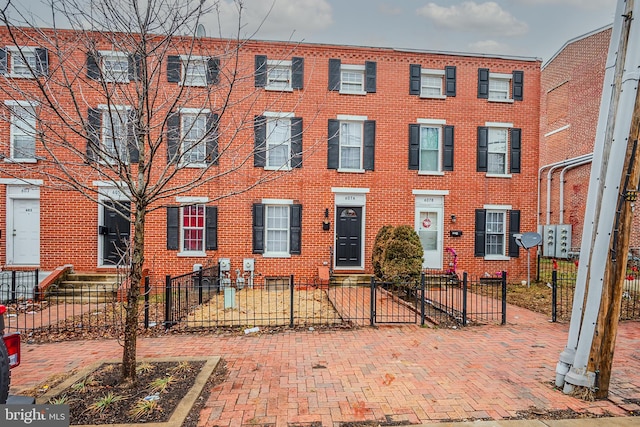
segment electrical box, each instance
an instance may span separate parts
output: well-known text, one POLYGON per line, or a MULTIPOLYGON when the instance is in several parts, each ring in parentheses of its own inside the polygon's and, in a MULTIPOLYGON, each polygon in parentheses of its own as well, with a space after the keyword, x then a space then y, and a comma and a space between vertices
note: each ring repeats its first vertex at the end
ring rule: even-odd
POLYGON ((245 258, 243 261, 243 269, 245 272, 249 272, 254 271, 255 266, 255 262, 254 258, 245 258))
POLYGON ((231 268, 230 258, 220 258, 219 261, 219 266, 220 272, 229 272, 231 268))
POLYGON ((565 259, 569 258, 569 253, 571 249, 572 231, 572 226, 569 224, 560 224, 556 226, 556 242, 555 257, 558 258, 565 259))
POLYGON ((543 256, 548 257, 555 257, 556 249, 556 225, 544 225, 543 228, 542 240, 543 252, 543 256))

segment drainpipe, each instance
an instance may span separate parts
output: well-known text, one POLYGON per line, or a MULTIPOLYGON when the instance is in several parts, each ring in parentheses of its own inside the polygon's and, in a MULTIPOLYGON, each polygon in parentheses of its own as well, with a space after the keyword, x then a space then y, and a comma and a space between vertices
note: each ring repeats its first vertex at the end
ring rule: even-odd
POLYGON ((559 193, 559 224, 564 224, 564 184, 565 182, 564 177, 565 173, 569 170, 592 162, 592 155, 590 158, 574 163, 563 168, 560 174, 559 193))

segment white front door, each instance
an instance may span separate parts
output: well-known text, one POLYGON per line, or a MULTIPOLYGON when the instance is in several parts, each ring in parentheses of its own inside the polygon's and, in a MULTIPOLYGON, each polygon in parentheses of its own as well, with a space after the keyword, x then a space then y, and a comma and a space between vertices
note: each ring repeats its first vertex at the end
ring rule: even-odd
POLYGON ((9 264, 18 265, 39 265, 40 261, 40 208, 39 199, 12 199, 13 210, 12 211, 12 227, 8 230, 10 234, 8 236, 11 241, 7 245, 13 249, 9 255, 9 264))
POLYGON ((441 270, 443 263, 443 236, 444 222, 443 218, 444 206, 444 199, 442 195, 417 195, 415 202, 415 229, 419 236, 423 249, 423 268, 430 269, 441 270))

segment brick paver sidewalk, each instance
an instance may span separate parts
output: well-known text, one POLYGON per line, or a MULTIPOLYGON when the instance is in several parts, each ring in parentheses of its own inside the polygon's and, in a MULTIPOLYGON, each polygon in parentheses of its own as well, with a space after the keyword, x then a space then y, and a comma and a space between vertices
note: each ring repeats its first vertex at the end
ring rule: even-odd
MULTIPOLYGON (((550 323, 546 316, 509 306, 508 324, 452 329, 421 328, 417 325, 368 327, 352 330, 314 330, 231 336, 205 335, 169 335, 163 338, 139 338, 139 357, 178 356, 183 355, 202 356, 219 355, 227 362, 229 376, 226 382, 214 389, 201 415, 201 426, 286 425, 316 422, 328 427, 360 420, 405 421, 409 423, 481 418, 501 419, 515 416, 520 411, 536 408, 545 410, 564 409, 624 415, 630 410, 639 410, 640 390, 640 323, 621 323, 616 349, 609 400, 586 402, 563 394, 553 388, 556 361, 566 342, 568 325, 550 323)), ((51 374, 69 371, 104 358, 120 358, 122 348, 113 340, 23 345, 23 363, 14 373, 13 392, 38 384, 51 374)))

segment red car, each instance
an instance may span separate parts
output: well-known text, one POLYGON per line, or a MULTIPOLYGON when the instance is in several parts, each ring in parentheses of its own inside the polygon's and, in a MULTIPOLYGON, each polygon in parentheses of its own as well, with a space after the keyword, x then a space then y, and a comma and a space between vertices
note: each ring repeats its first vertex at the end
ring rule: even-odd
POLYGON ((3 338, 0 342, 0 404, 5 404, 9 395, 10 379, 10 370, 20 364, 20 333, 4 334, 4 315, 7 310, 5 305, 0 305, 0 334, 3 338))

